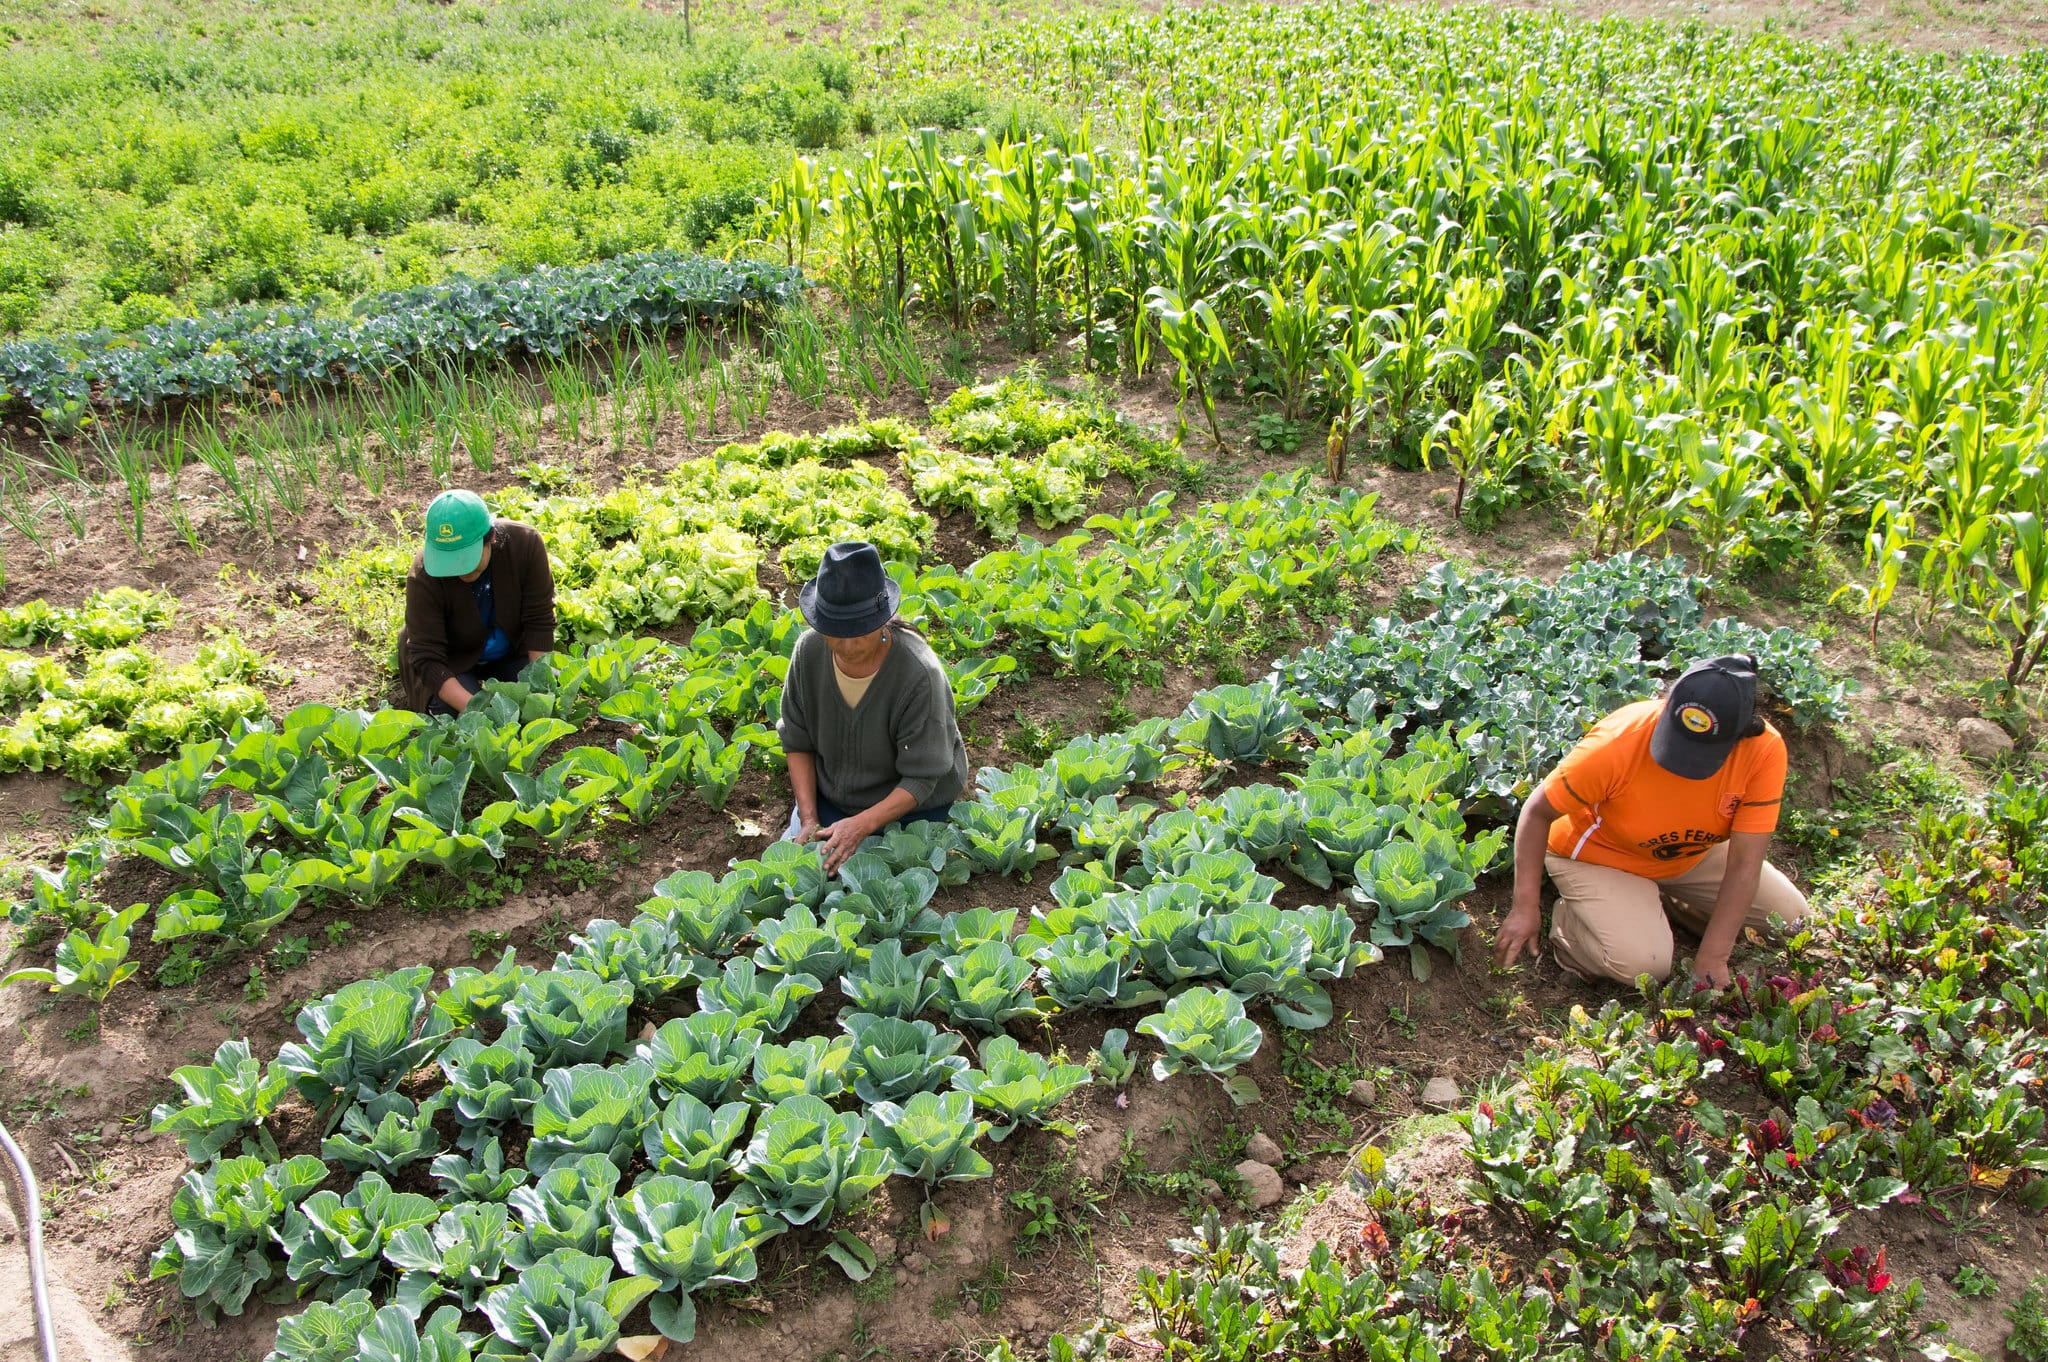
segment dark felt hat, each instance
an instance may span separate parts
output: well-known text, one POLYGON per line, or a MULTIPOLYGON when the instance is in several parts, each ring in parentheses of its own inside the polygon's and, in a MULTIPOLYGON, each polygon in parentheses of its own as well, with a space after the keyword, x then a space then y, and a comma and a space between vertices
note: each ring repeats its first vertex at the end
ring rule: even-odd
POLYGON ((799 607, 807 623, 820 634, 841 638, 860 637, 881 630, 895 614, 901 598, 901 587, 888 576, 877 550, 870 543, 854 541, 834 544, 826 551, 816 576, 800 589, 799 607))
POLYGON ((1704 780, 1718 773, 1741 738, 1751 735, 1755 713, 1757 681, 1754 658, 1731 654, 1695 664, 1673 683, 1650 741, 1650 757, 1660 767, 1685 779, 1704 780))

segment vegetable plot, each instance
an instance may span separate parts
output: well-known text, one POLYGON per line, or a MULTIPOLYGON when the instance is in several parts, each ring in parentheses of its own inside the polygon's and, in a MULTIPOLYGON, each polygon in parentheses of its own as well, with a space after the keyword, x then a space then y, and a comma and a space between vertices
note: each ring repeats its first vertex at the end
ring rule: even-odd
POLYGON ((147 633, 170 623, 176 603, 161 594, 120 587, 90 594, 78 609, 54 607, 35 599, 0 612, 0 718, 13 717, 0 732, 0 771, 60 771, 83 783, 132 769, 142 754, 171 752, 187 741, 226 732, 237 720, 264 715, 268 703, 255 685, 267 663, 230 634, 201 646, 193 662, 172 666, 140 642, 147 633), (53 652, 14 651, 48 643, 53 652))

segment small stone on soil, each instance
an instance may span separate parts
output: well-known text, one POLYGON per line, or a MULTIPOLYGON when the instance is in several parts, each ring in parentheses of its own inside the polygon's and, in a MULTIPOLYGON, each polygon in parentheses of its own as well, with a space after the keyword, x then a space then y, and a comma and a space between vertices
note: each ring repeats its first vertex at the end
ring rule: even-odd
POLYGON ((920 1251, 914 1251, 904 1256, 902 1261, 904 1268, 912 1272, 921 1272, 929 1268, 929 1259, 920 1251))
POLYGON ((1199 1185, 1200 1193, 1204 1202, 1213 1203, 1220 1199, 1222 1192, 1221 1185, 1212 1178, 1203 1178, 1199 1185))
POLYGON ((1462 1103, 1461 1090, 1454 1080, 1446 1076, 1437 1076, 1428 1081, 1421 1094, 1421 1102, 1426 1107, 1445 1111, 1462 1103))
POLYGON ((1285 1189, 1280 1174, 1276 1169, 1252 1159, 1246 1159, 1236 1165, 1234 1170, 1246 1185, 1247 1200, 1254 1210, 1274 1205, 1285 1197, 1285 1189))
POLYGON ((1307 1163, 1294 1163, 1280 1169, 1283 1180, 1304 1186, 1314 1180, 1314 1171, 1307 1163))
POLYGON ((1352 1082, 1347 1091, 1348 1099, 1358 1105, 1368 1107, 1376 1105, 1379 1096, 1377 1086, 1372 1080, 1361 1078, 1352 1082))
POLYGON ((898 1242, 892 1234, 878 1234, 872 1238, 869 1245, 879 1262, 893 1261, 898 1251, 898 1242))
POLYGON ((1246 1154, 1249 1159, 1268 1166, 1277 1167, 1281 1165, 1285 1158, 1284 1152, 1277 1142, 1263 1132, 1255 1132, 1247 1143, 1246 1154))
POLYGON ((1972 716, 1960 720, 1957 726, 1958 745, 1966 757, 1982 760, 1990 760, 2011 752, 2015 741, 1999 726, 1984 719, 1972 716))
POLYGON ((120 1122, 111 1120, 102 1124, 99 1130, 99 1134, 102 1141, 111 1142, 120 1136, 123 1127, 120 1122))

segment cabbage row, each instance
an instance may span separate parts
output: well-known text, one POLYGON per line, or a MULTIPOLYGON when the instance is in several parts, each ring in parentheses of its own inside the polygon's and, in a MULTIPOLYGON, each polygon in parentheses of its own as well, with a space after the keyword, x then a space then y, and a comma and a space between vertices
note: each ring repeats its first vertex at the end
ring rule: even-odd
MULTIPOLYGON (((1320 1027, 1332 1016, 1325 984, 1379 958, 1381 944, 1456 946, 1457 901, 1500 847, 1500 832, 1467 843, 1453 797, 1460 761, 1452 744, 1426 739, 1394 758, 1385 732, 1281 735, 1311 745, 1292 787, 1248 786, 1170 813, 1119 796, 1185 761, 1262 763, 1294 748, 1226 742, 1201 696, 1181 719, 1071 743, 1038 766, 984 771, 949 823, 914 825, 872 840, 830 880, 813 849, 781 844, 721 876, 682 871, 662 881, 631 922, 593 921, 547 969, 455 967, 438 991, 426 966, 350 985, 300 1012, 301 1036, 266 1066, 240 1040, 175 1075, 187 1098, 155 1112, 156 1128, 182 1136, 195 1163, 171 1208, 176 1231, 154 1266, 204 1309, 238 1313, 253 1291, 278 1281, 328 1302, 280 1331, 279 1358, 311 1357, 294 1340, 352 1327, 405 1328, 445 1299, 426 1326, 454 1333, 460 1312, 481 1310, 495 1331, 484 1355, 590 1357, 615 1342, 621 1316, 643 1297, 663 1334, 691 1337, 694 1289, 753 1277, 753 1248, 784 1229, 821 1228, 892 1175, 933 1183, 988 1175, 976 1144, 1043 1121, 1092 1071, 1022 1049, 1005 1024, 1078 1009, 1164 1006, 1135 1027, 1159 1043, 1153 1074, 1213 1073, 1240 1102, 1257 1091, 1232 1074, 1261 1044, 1247 1005, 1265 1005, 1283 1025, 1320 1027), (1074 852, 1044 911, 939 913, 936 892, 978 873, 1025 873, 1055 853, 1038 832, 1065 831, 1074 852), (1310 865, 1372 914, 1369 943, 1342 906, 1276 907, 1277 881, 1259 865, 1310 865), (264 1126, 290 1091, 325 1116, 320 1154, 280 1160, 264 1126), (444 1197, 393 1191, 393 1179, 424 1163, 444 1197), (818 1000, 834 980, 840 1005, 834 1025, 818 1000)), ((1124 1032, 1112 1032, 1092 1067, 1118 1082, 1132 1069, 1124 1032)))
POLYGON ((687 321, 735 315, 748 307, 775 307, 793 300, 803 286, 799 272, 782 266, 651 251, 594 264, 475 279, 457 276, 431 286, 369 296, 344 315, 321 315, 311 308, 237 309, 147 326, 135 333, 91 332, 62 338, 19 340, 0 345, 0 394, 56 427, 75 426, 95 400, 112 407, 154 409, 165 402, 242 392, 256 385, 284 388, 339 383, 359 374, 377 378, 403 368, 481 355, 562 354, 596 336, 627 330, 656 331, 687 321))

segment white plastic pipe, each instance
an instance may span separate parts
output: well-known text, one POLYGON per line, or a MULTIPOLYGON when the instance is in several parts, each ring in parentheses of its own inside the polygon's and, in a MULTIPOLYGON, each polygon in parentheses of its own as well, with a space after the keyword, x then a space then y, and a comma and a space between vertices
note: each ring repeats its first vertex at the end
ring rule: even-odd
POLYGON ((29 1259, 31 1295, 39 1342, 44 1362, 59 1362, 47 1289, 42 1239, 38 1188, 32 1168, 26 1156, 4 1125, 0 1123, 0 1145, 11 1162, 22 1188, 25 1207, 26 1242, 29 1259))

